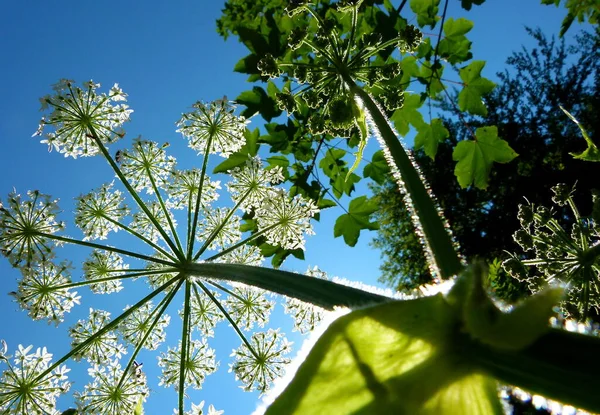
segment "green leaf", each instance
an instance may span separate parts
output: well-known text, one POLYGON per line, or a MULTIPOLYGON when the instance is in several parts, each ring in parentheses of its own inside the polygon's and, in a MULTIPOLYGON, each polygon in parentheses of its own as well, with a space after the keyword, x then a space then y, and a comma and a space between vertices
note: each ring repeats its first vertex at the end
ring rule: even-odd
POLYGON ((465 61, 471 59, 472 55, 470 52, 471 42, 466 38, 465 34, 469 32, 473 27, 473 22, 463 18, 456 19, 448 18, 444 24, 444 38, 438 43, 438 54, 454 65, 465 61))
POLYGON ((438 13, 439 0, 410 0, 410 7, 413 12, 417 15, 417 22, 420 27, 428 25, 433 28, 439 18, 438 13))
POLYGON ((406 136, 410 129, 409 125, 412 125, 417 128, 425 124, 423 117, 419 110, 423 102, 421 99, 420 94, 412 93, 404 93, 404 103, 402 107, 396 110, 390 118, 394 123, 394 125, 398 133, 402 136, 406 136))
POLYGON ((259 144, 257 143, 259 135, 259 129, 257 128, 253 131, 246 129, 244 134, 246 142, 238 152, 232 154, 224 161, 219 164, 213 169, 213 173, 226 173, 237 167, 243 166, 250 157, 256 156, 258 152, 259 144))
POLYGON ((461 4, 463 8, 470 11, 473 4, 477 5, 481 5, 485 0, 461 0, 461 4))
POLYGON ((579 153, 570 153, 574 158, 587 161, 600 161, 600 152, 597 147, 591 139, 584 128, 576 118, 561 106, 559 106, 562 111, 578 126, 586 142, 588 147, 583 152, 579 153))
POLYGON ((421 71, 420 82, 424 84, 429 86, 428 92, 430 97, 434 97, 441 92, 444 91, 445 87, 441 80, 444 68, 439 62, 434 63, 429 63, 421 65, 421 71))
POLYGON ((78 414, 77 409, 71 408, 69 408, 61 413, 61 415, 76 415, 78 414))
POLYGON ((361 230, 365 229, 372 230, 378 229, 378 223, 370 221, 370 215, 379 209, 375 199, 369 199, 365 196, 361 196, 352 200, 349 206, 348 213, 344 214, 337 218, 334 228, 334 237, 343 236, 345 242, 350 246, 355 246, 358 240, 361 230))
POLYGON ((418 128, 418 132, 415 138, 414 145, 415 151, 423 147, 426 155, 433 159, 434 159, 437 152, 438 144, 449 136, 449 132, 444 126, 441 119, 437 118, 431 121, 431 124, 425 124, 425 123, 418 128))
POLYGON ((369 136, 367 125, 365 112, 363 108, 359 108, 355 101, 352 101, 352 109, 354 120, 354 122, 358 129, 360 134, 360 139, 357 152, 354 153, 355 159, 352 165, 349 169, 346 175, 346 181, 348 180, 353 171, 357 169, 360 164, 362 160, 363 153, 367 143, 369 136))
POLYGON ((493 82, 486 78, 481 77, 481 71, 485 65, 485 61, 474 61, 459 71, 459 75, 465 85, 458 95, 458 103, 460 111, 467 111, 473 114, 483 116, 487 115, 487 109, 482 100, 482 96, 492 91, 495 86, 493 82))
POLYGON ((239 73, 254 74, 258 74, 259 72, 256 66, 259 59, 256 54, 251 54, 239 60, 234 67, 234 71, 239 73))
POLYGON ((355 311, 336 320, 319 339, 289 385, 267 410, 266 415, 283 414, 409 414, 414 415, 503 414, 498 398, 496 381, 474 372, 468 361, 455 358, 456 349, 451 349, 448 339, 452 338, 452 331, 457 325, 456 314, 441 295, 408 301, 397 301, 355 311))
POLYGON ((465 140, 458 143, 453 152, 453 160, 458 162, 455 168, 455 174, 461 187, 465 188, 474 183, 477 188, 484 189, 488 186, 489 173, 494 162, 505 163, 509 162, 519 155, 505 141, 497 137, 497 126, 477 128, 475 135, 476 140, 465 140))
POLYGON ((133 415, 142 415, 144 414, 143 405, 143 397, 140 396, 140 397, 136 406, 134 409, 133 415))
POLYGON ((273 98, 269 97, 263 88, 256 86, 251 90, 242 92, 236 99, 236 102, 247 107, 242 111, 241 115, 248 118, 259 112, 264 119, 268 121, 275 117, 281 115, 281 111, 273 98))
POLYGON ((363 174, 364 178, 369 177, 377 183, 381 185, 386 181, 390 171, 389 166, 386 160, 382 150, 378 150, 373 154, 371 162, 366 165, 363 170, 363 174))

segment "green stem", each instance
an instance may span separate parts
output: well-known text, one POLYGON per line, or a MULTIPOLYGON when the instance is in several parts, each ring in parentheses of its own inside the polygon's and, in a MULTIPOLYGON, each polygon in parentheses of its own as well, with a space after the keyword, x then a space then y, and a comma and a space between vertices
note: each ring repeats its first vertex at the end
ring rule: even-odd
MULTIPOLYGON (((122 385, 135 359, 139 353, 145 342, 171 302, 184 280, 182 278, 179 282, 171 291, 157 306, 154 310, 157 314, 152 323, 142 338, 136 346, 134 351, 130 357, 127 365, 125 368, 117 386, 117 390, 122 385)), ((144 325, 148 323, 154 313, 151 313, 145 321, 144 325)))
POLYGON ((109 221, 134 236, 138 238, 147 244, 151 246, 159 252, 161 253, 171 260, 176 261, 176 258, 174 257, 161 247, 139 233, 125 225, 105 215, 102 215, 103 218, 109 221))
POLYGON ((363 104, 371 118, 376 129, 375 135, 382 140, 384 146, 384 152, 388 151, 400 175, 402 184, 417 216, 417 225, 422 230, 426 245, 430 252, 435 266, 443 278, 448 278, 459 273, 462 268, 461 262, 456 252, 449 234, 439 212, 430 196, 430 192, 426 188, 419 174, 384 114, 368 93, 354 83, 351 78, 347 78, 346 82, 355 100, 363 104))
POLYGON ((109 251, 144 260, 170 266, 176 265, 171 262, 157 258, 117 248, 103 245, 95 243, 84 241, 74 239, 50 234, 46 234, 39 232, 35 232, 35 234, 46 238, 55 240, 67 243, 89 247, 106 251, 109 251))
POLYGON ((259 231, 258 231, 247 238, 233 245, 206 259, 206 261, 213 261, 218 258, 223 256, 246 244, 255 239, 266 232, 280 225, 280 223, 277 223, 270 226, 259 231))
POLYGON ((174 225, 170 214, 165 205, 161 195, 154 179, 150 171, 149 167, 146 166, 146 171, 151 183, 153 190, 157 197, 157 199, 166 218, 168 222, 170 230, 175 240, 179 252, 183 252, 183 249, 174 225))
POLYGON ((133 188, 116 163, 110 155, 104 145, 100 140, 93 126, 90 124, 88 127, 90 134, 96 143, 96 144, 104 156, 115 172, 117 176, 141 209, 147 216, 150 220, 174 253, 178 256, 181 261, 185 258, 180 257, 181 253, 177 249, 165 231, 133 188))
MULTIPOLYGON (((174 268, 164 268, 166 269, 154 270, 155 271, 147 270, 142 270, 138 272, 110 277, 82 281, 60 285, 55 287, 50 287, 48 291, 53 291, 61 289, 65 289, 101 283, 110 281, 115 280, 126 279, 150 275, 159 274, 164 274, 169 273, 178 272, 178 269, 174 268)), ((25 300, 27 297, 22 298, 25 300)))
POLYGON ((186 279, 185 290, 182 331, 181 354, 180 368, 179 385, 178 393, 179 413, 183 414, 184 407, 185 385, 185 377, 186 365, 189 353, 189 342, 190 338, 189 333, 190 328, 189 323, 191 313, 190 310, 191 284, 188 279, 186 279))
POLYGON ((600 361, 597 357, 600 346, 600 338, 578 334, 557 329, 550 329, 548 333, 542 336, 532 345, 521 351, 508 351, 496 349, 468 340, 463 346, 461 353, 482 370, 504 383, 515 385, 530 392, 593 412, 600 412, 600 394, 598 394, 598 373, 600 373, 600 361))
POLYGON ((229 220, 233 215, 237 209, 241 206, 243 202, 249 195, 252 191, 252 189, 248 189, 244 195, 238 200, 236 204, 228 213, 221 224, 211 232, 211 234, 207 238, 204 243, 194 256, 193 259, 194 261, 198 259, 225 226, 229 220))
MULTIPOLYGON (((219 309, 230 323, 236 332, 243 342, 254 356, 259 360, 259 356, 250 343, 246 338, 236 323, 227 311, 213 294, 207 288, 203 283, 199 282, 198 286, 199 285, 202 289, 210 298, 213 302, 219 309)), ((198 294, 196 289, 194 286, 194 290, 197 296, 198 294)))
POLYGON ((193 275, 220 280, 234 281, 253 286, 307 302, 328 310, 333 310, 336 306, 357 307, 371 305, 393 300, 390 298, 368 292, 322 279, 285 271, 239 264, 230 264, 205 262, 188 264, 185 272, 193 275))
MULTIPOLYGON (((207 140, 201 172, 200 179, 199 187, 194 210, 193 221, 190 225, 188 220, 188 247, 187 258, 191 260, 193 252, 195 237, 195 233, 198 220, 199 211, 201 203, 201 198, 208 161, 210 151, 211 143, 212 145, 213 134, 210 134, 207 140)), ((184 413, 181 410, 180 413, 184 413)))

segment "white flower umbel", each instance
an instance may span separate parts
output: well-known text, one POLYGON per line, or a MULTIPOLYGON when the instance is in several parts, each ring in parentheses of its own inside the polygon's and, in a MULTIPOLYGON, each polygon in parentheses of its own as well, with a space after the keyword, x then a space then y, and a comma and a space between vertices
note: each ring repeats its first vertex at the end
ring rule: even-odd
POLYGON ((246 330, 251 330, 255 323, 262 328, 269 319, 270 313, 274 306, 274 302, 267 300, 264 291, 252 287, 240 285, 233 289, 232 293, 225 302, 226 307, 231 316, 237 324, 246 330))
POLYGON ((77 359, 86 358, 90 363, 99 364, 104 364, 112 358, 120 359, 123 354, 126 354, 126 349, 118 342, 118 338, 115 332, 111 331, 106 332, 99 336, 95 334, 110 322, 110 313, 102 310, 95 310, 90 307, 89 320, 80 320, 69 330, 69 334, 72 339, 72 347, 74 348, 93 336, 93 341, 75 354, 73 358, 77 359))
POLYGON ((40 125, 34 136, 44 134, 45 126, 53 126, 53 131, 45 132, 45 138, 42 143, 48 144, 49 151, 55 149, 66 156, 76 157, 81 156, 92 156, 99 153, 99 147, 90 131, 92 127, 98 139, 104 144, 114 143, 125 135, 121 127, 126 122, 133 111, 124 104, 115 104, 115 102, 125 101, 126 95, 115 84, 109 95, 95 93, 100 86, 92 81, 84 83, 84 89, 73 85, 73 81, 63 79, 54 86, 55 94, 41 98, 42 110, 46 110, 49 106, 53 112, 46 118, 42 118, 40 125))
MULTIPOLYGON (((127 343, 136 346, 148 331, 153 323, 153 319, 156 315, 152 312, 154 308, 152 302, 148 302, 136 310, 123 321, 118 329, 127 343)), ((152 329, 145 341, 143 347, 149 350, 155 350, 165 341, 166 337, 165 329, 168 325, 170 321, 170 317, 166 314, 162 314, 152 329)), ((129 306, 124 309, 129 310, 129 306)))
MULTIPOLYGON (((125 265, 121 256, 113 252, 107 252, 98 250, 94 250, 89 257, 83 264, 83 268, 84 278, 89 281, 118 277, 124 274, 129 267, 126 263, 125 265)), ((108 294, 120 291, 123 287, 120 279, 113 279, 89 285, 91 291, 97 294, 108 294)))
POLYGON ((50 196, 36 191, 27 191, 28 199, 23 200, 20 195, 15 192, 9 194, 6 208, 0 201, 0 252, 9 259, 11 265, 16 266, 25 263, 26 265, 43 260, 51 255, 52 249, 55 244, 41 234, 53 234, 65 227, 64 223, 55 221, 59 210, 56 200, 51 200, 50 196))
POLYGON ((49 367, 52 356, 45 348, 38 348, 35 353, 31 353, 32 346, 24 347, 19 345, 12 364, 6 359, 0 359, 0 364, 5 363, 8 367, 4 370, 0 379, 0 413, 7 415, 37 415, 58 414, 56 407, 57 398, 69 390, 70 386, 66 375, 70 370, 63 366, 59 366, 45 374, 49 367))
POLYGON ((290 199, 287 193, 280 188, 277 193, 265 200, 257 210, 256 214, 259 230, 263 230, 268 243, 272 245, 278 245, 285 249, 304 249, 304 234, 310 235, 314 234, 310 220, 319 210, 311 199, 306 199, 299 195, 297 195, 290 199))
POLYGON ((96 239, 106 239, 110 231, 116 231, 120 229, 117 223, 129 214, 128 208, 123 204, 124 200, 122 193, 118 190, 112 191, 113 183, 105 184, 98 190, 76 198, 77 202, 77 206, 75 210, 75 223, 83 232, 85 236, 83 240, 96 239))
POLYGON ((260 206, 264 199, 268 198, 273 194, 274 190, 273 185, 282 182, 284 179, 282 168, 277 166, 268 170, 263 169, 261 161, 259 157, 252 157, 247 160, 244 167, 237 167, 231 171, 232 181, 227 183, 227 187, 231 194, 234 201, 237 203, 244 198, 240 205, 241 210, 247 211, 260 206))
POLYGON ((187 356, 183 357, 181 353, 181 341, 177 349, 168 348, 167 353, 161 353, 158 365, 163 368, 159 385, 163 385, 167 387, 173 385, 177 391, 180 378, 181 360, 184 359, 184 372, 185 386, 191 386, 195 389, 201 389, 203 381, 207 375, 216 371, 217 367, 214 350, 210 348, 204 341, 192 340, 189 343, 187 356))
POLYGON ((146 377, 135 371, 129 371, 125 374, 116 360, 100 365, 96 364, 87 371, 92 378, 92 382, 86 385, 83 392, 76 392, 76 397, 79 409, 81 415, 94 415, 98 414, 107 415, 112 415, 133 414, 137 405, 140 400, 145 401, 149 392, 146 382, 146 377))
POLYGON ((175 158, 171 156, 167 156, 164 147, 155 142, 143 140, 139 137, 134 140, 132 149, 128 150, 122 150, 120 157, 120 168, 123 173, 137 192, 144 190, 149 194, 153 194, 157 189, 165 187, 172 172, 175 166, 175 158))
POLYGON ((239 241, 241 237, 240 224, 240 218, 236 215, 231 215, 231 210, 227 208, 222 208, 210 209, 203 210, 203 218, 195 238, 203 243, 210 236, 214 234, 214 238, 207 248, 214 250, 221 248, 225 248, 234 244, 239 241))
POLYGON ((243 384, 242 388, 247 391, 257 390, 264 394, 271 386, 273 380, 283 375, 284 371, 284 366, 292 360, 283 356, 290 352, 292 343, 288 342, 282 334, 277 330, 270 329, 268 332, 261 332, 253 334, 250 341, 254 351, 250 350, 246 344, 242 344, 237 350, 234 350, 231 356, 235 358, 234 363, 230 364, 230 370, 235 373, 236 379, 240 380, 243 384))
MULTIPOLYGON (((186 208, 190 211, 192 204, 196 201, 200 185, 201 171, 198 169, 192 169, 190 170, 178 171, 176 170, 172 172, 170 181, 168 182, 167 187, 169 198, 166 203, 168 208, 177 209, 182 209, 186 208)), ((203 181, 201 200, 201 205, 205 206, 218 199, 218 192, 221 188, 219 181, 212 182, 206 174, 203 181)))
POLYGON ((49 261, 45 261, 33 266, 22 268, 23 278, 19 281, 17 299, 21 307, 27 310, 30 317, 35 320, 45 319, 57 325, 64 320, 64 314, 69 312, 75 304, 80 304, 80 297, 76 292, 72 291, 68 288, 58 288, 71 282, 69 271, 69 266, 65 263, 57 265, 49 261))
POLYGON ((245 117, 234 115, 235 106, 228 102, 221 101, 209 103, 198 102, 193 105, 194 111, 182 114, 182 118, 177 123, 179 132, 188 139, 189 147, 201 153, 205 152, 206 146, 210 144, 209 153, 214 154, 219 153, 222 157, 227 157, 241 148, 245 142, 244 133, 246 126, 249 122, 245 117))

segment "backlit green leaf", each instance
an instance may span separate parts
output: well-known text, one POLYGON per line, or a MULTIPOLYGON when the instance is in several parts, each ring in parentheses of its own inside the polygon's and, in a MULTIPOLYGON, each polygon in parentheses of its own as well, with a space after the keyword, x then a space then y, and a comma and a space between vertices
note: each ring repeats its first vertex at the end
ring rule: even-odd
POLYGON ((369 199, 365 196, 361 196, 351 201, 349 206, 348 213, 344 214, 337 218, 334 228, 334 237, 343 236, 345 242, 350 246, 355 246, 357 242, 362 229, 374 230, 378 229, 378 223, 370 221, 370 215, 379 208, 375 199, 369 199))
POLYGON ((449 132, 444 126, 441 119, 436 118, 432 120, 430 124, 423 124, 418 128, 418 132, 415 138, 414 145, 415 150, 423 148, 427 156, 434 159, 437 152, 438 144, 449 136, 449 132))
POLYGON ((419 94, 411 93, 404 93, 404 102, 403 106, 394 112, 391 118, 398 133, 402 136, 406 136, 410 129, 409 125, 418 128, 425 123, 422 114, 418 111, 422 104, 421 98, 419 94))
POLYGON ((383 150, 378 150, 373 154, 371 162, 366 165, 363 170, 363 177, 369 177, 379 184, 383 184, 389 174, 389 166, 383 154, 383 150))
POLYGON ((410 7, 413 12, 417 15, 417 22, 420 27, 428 25, 433 28, 439 18, 438 13, 439 0, 410 0, 410 7))
POLYGON ((477 128, 475 135, 477 140, 465 140, 458 143, 453 152, 453 160, 458 162, 455 168, 455 174, 461 187, 465 188, 473 184, 477 187, 483 189, 487 187, 489 175, 494 162, 505 163, 509 162, 519 155, 505 141, 497 137, 497 126, 477 128))
POLYGON ((458 104, 461 111, 467 111, 473 114, 483 116, 487 115, 487 109, 482 100, 482 96, 492 91, 495 86, 493 82, 486 78, 481 77, 481 71, 485 65, 485 61, 474 61, 459 71, 459 75, 465 85, 458 95, 458 104))

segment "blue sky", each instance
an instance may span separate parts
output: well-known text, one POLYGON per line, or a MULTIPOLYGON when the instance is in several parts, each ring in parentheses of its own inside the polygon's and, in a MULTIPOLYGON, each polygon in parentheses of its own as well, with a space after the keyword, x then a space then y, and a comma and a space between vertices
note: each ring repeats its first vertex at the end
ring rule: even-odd
MULTIPOLYGON (((197 100, 211 101, 226 96, 233 98, 248 87, 243 75, 232 73, 233 65, 248 52, 232 37, 226 42, 216 34, 215 26, 223 1, 157 1, 93 2, 89 1, 33 2, 1 2, 0 7, 0 56, 4 57, 0 70, 3 81, 0 107, 0 198, 4 199, 13 188, 22 193, 29 189, 38 189, 59 198, 66 218, 72 210, 72 199, 113 178, 103 159, 66 159, 56 153, 49 153, 37 138, 31 138, 40 118, 38 98, 50 92, 50 86, 62 77, 81 81, 92 79, 108 88, 117 81, 129 96, 129 104, 134 110, 131 123, 126 126, 129 140, 139 135, 158 142, 170 142, 172 152, 182 164, 193 165, 198 162, 175 129, 174 122, 197 100)), ((469 37, 473 42, 473 56, 488 62, 483 75, 495 80, 495 72, 503 69, 505 60, 513 50, 533 43, 525 34, 524 25, 540 26, 546 34, 557 34, 564 10, 540 5, 537 1, 507 0, 500 2, 489 1, 467 13, 461 9, 458 1, 452 1, 449 7, 449 17, 465 16, 476 23, 469 37)), ((372 235, 363 233, 356 248, 350 248, 332 235, 333 222, 341 211, 333 209, 322 214, 322 222, 315 224, 317 234, 308 240, 305 264, 295 260, 285 264, 286 268, 302 272, 310 265, 317 265, 330 274, 375 285, 378 276, 379 253, 370 249, 368 243, 372 235)), ((84 315, 90 306, 100 306, 106 297, 93 297, 86 293, 83 304, 57 329, 42 322, 31 322, 4 293, 15 289, 18 272, 0 257, 0 310, 4 321, 0 329, 0 338, 6 339, 12 352, 18 343, 45 346, 57 357, 69 349, 66 328, 84 315)), ((239 344, 234 333, 223 323, 212 343, 221 359, 220 370, 207 378, 203 391, 190 393, 194 403, 204 400, 231 415, 249 413, 254 409, 258 394, 242 393, 227 370, 229 352, 239 344)), ((170 414, 175 404, 175 393, 157 386, 156 354, 148 354, 140 359, 145 361, 153 392, 146 409, 148 415, 170 414)), ((70 364, 75 382, 73 390, 81 389, 87 381, 85 375, 86 363, 70 364)), ((286 333, 291 332, 290 320, 282 316, 280 307, 272 326, 282 325, 286 333)), ((66 255, 75 261, 80 258, 76 252, 66 251, 66 255)), ((371 140, 369 152, 376 150, 376 142, 371 140)), ((172 334, 166 343, 173 345, 176 334, 172 334)), ((71 227, 68 234, 77 235, 78 231, 71 227)), ((253 127, 260 126, 256 118, 253 127)))

